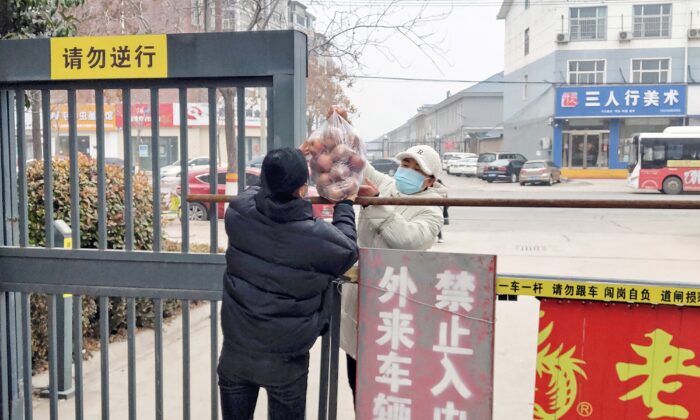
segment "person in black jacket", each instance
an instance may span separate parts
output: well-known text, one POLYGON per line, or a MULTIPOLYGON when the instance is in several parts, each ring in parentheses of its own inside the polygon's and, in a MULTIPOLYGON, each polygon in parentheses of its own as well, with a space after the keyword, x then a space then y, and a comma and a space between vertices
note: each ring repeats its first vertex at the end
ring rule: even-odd
POLYGON ((334 280, 346 272, 358 259, 355 219, 352 199, 338 202, 335 206, 332 224, 313 218, 311 202, 303 199, 307 192, 308 168, 304 155, 297 149, 285 148, 270 151, 264 159, 261 171, 261 187, 251 187, 231 201, 225 215, 225 225, 229 243, 226 255, 227 268, 223 278, 222 327, 224 339, 218 365, 219 385, 224 420, 250 420, 253 415, 260 386, 267 389, 269 418, 273 420, 304 420, 309 357, 309 350, 328 323, 330 310, 324 303, 324 295, 334 280))

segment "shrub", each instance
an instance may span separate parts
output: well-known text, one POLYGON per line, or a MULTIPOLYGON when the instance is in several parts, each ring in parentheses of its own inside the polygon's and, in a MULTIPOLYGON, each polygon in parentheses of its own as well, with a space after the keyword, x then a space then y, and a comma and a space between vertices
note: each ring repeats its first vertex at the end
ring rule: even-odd
MULTIPOLYGON (((82 248, 98 248, 97 170, 96 161, 82 154, 78 158, 80 197, 80 235, 82 248)), ((116 165, 106 165, 105 172, 106 187, 107 249, 123 249, 125 245, 124 201, 124 168, 116 165)), ((144 173, 135 173, 133 177, 133 203, 134 249, 139 250, 152 250, 153 235, 152 186, 144 173)), ((27 172, 29 240, 32 246, 45 246, 45 215, 43 161, 37 161, 28 165, 27 172)), ((33 362, 35 370, 43 369, 48 358, 48 317, 46 295, 33 294, 31 298, 33 362)), ((61 219, 71 226, 70 173, 69 160, 56 158, 52 160, 53 178, 53 202, 51 206, 55 220, 61 219)), ((85 296, 83 300, 82 322, 84 338, 99 338, 98 298, 85 296)), ((112 334, 126 327, 126 298, 109 298, 110 327, 112 334)), ((154 318, 153 304, 150 299, 136 299, 136 322, 138 327, 152 327, 154 318)), ((164 317, 171 316, 179 310, 180 304, 179 300, 165 300, 164 305, 164 317)))

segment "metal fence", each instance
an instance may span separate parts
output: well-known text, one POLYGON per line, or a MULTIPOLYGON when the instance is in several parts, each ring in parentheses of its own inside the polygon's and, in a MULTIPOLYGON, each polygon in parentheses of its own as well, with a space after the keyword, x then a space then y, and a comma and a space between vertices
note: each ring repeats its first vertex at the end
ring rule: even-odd
MULTIPOLYGON (((190 301, 203 300, 210 305, 210 391, 211 419, 218 418, 217 360, 218 356, 218 303, 221 298, 224 258, 218 253, 218 218, 216 206, 210 206, 210 254, 189 253, 190 229, 185 202, 179 215, 182 241, 180 253, 163 252, 159 146, 159 100, 162 89, 177 89, 180 108, 179 156, 181 164, 180 189, 188 191, 188 137, 187 106, 189 89, 205 89, 210 111, 208 135, 210 193, 217 193, 217 88, 231 88, 236 92, 239 189, 245 188, 245 88, 264 88, 267 93, 267 148, 300 144, 304 134, 306 39, 299 31, 182 35, 167 35, 167 77, 158 79, 53 80, 50 58, 51 40, 0 41, 0 261, 0 419, 32 419, 32 358, 30 294, 46 294, 48 303, 48 356, 50 419, 58 419, 60 391, 71 381, 69 365, 73 364, 75 419, 85 419, 82 313, 85 296, 98 297, 100 347, 101 419, 110 418, 109 357, 109 297, 122 297, 127 301, 128 391, 128 419, 136 419, 138 394, 136 378, 136 298, 152 299, 155 336, 155 399, 153 407, 155 419, 164 419, 163 346, 163 303, 168 298, 182 301, 182 374, 183 419, 192 418, 191 383, 190 301), (65 205, 54 201, 52 150, 51 96, 58 91, 66 95, 69 147, 70 249, 61 249, 55 242, 54 211, 46 211, 42 229, 45 247, 35 247, 30 240, 25 120, 24 111, 28 90, 40 91, 42 147, 45 164, 43 168, 43 202, 53 207, 65 205), (132 92, 138 88, 150 92, 153 239, 151 251, 139 251, 135 245, 135 228, 133 156, 131 145, 132 92), (108 250, 107 210, 107 186, 105 156, 105 91, 117 90, 122 100, 124 180, 123 208, 124 250, 108 250), (70 223, 81 220, 79 170, 77 92, 87 90, 94 94, 95 104, 97 233, 96 249, 82 242, 80 223, 70 223), (72 336, 72 348, 66 346, 65 334, 72 336)), ((328 301, 335 306, 333 326, 323 340, 319 418, 335 418, 339 300, 336 286, 328 288, 328 301)))

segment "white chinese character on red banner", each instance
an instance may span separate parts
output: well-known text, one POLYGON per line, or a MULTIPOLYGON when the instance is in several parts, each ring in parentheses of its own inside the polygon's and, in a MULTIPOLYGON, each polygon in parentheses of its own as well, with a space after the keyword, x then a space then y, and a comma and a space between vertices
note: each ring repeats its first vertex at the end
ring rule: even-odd
POLYGON ((383 336, 376 340, 376 344, 383 345, 391 341, 391 350, 399 350, 399 343, 410 349, 415 344, 409 336, 414 334, 414 330, 411 326, 411 322, 414 317, 410 314, 402 314, 398 308, 394 308, 392 312, 381 312, 380 317, 384 324, 377 327, 379 332, 384 332, 383 336))
POLYGON ((411 420, 411 405, 412 401, 409 399, 392 396, 381 393, 374 399, 373 414, 373 420, 411 420))
POLYGON ((625 102, 626 106, 636 106, 638 105, 638 101, 640 97, 640 94, 638 90, 630 90, 628 89, 625 94, 625 102))
POLYGON ((437 276, 439 281, 435 288, 441 291, 437 296, 437 307, 441 309, 447 308, 452 312, 457 312, 460 307, 464 308, 467 312, 471 310, 475 299, 470 295, 475 289, 475 279, 474 275, 466 271, 462 271, 457 274, 450 271, 445 271, 437 276))
POLYGON ((566 92, 562 94, 561 105, 564 108, 575 108, 578 104, 578 96, 577 92, 566 92))
POLYGON ((588 107, 597 107, 601 106, 600 101, 600 92, 598 91, 586 91, 585 94, 585 106, 588 107))
POLYGON ((454 403, 450 401, 447 404, 445 408, 435 407, 434 412, 433 420, 467 420, 467 411, 457 410, 455 407, 454 403))
POLYGON ((431 388, 431 392, 435 396, 442 394, 451 384, 465 400, 470 397, 471 393, 462 380, 459 375, 456 368, 445 354, 441 362, 444 369, 444 375, 442 379, 438 384, 431 388))
POLYGON ((644 100, 644 105, 645 107, 654 106, 658 107, 659 105, 659 92, 655 90, 646 90, 644 93, 643 102, 644 100))
POLYGON ((667 92, 664 92, 664 104, 667 104, 672 106, 679 103, 679 91, 675 89, 671 89, 667 92))
POLYGON ((399 306, 404 307, 406 303, 406 299, 409 293, 414 295, 417 291, 416 285, 409 274, 406 266, 402 266, 399 271, 399 274, 394 274, 394 267, 387 267, 384 276, 380 282, 379 287, 387 291, 378 299, 383 303, 387 302, 397 294, 399 295, 399 306))
POLYGON ((615 107, 619 106, 619 102, 617 100, 615 96, 615 92, 611 90, 609 93, 609 96, 607 102, 605 103, 605 107, 608 107, 612 105, 617 106, 615 107))
POLYGON ((473 355, 473 350, 468 348, 461 348, 459 344, 459 340, 461 336, 465 336, 470 334, 470 329, 459 327, 460 316, 456 315, 452 315, 451 326, 446 322, 440 322, 439 340, 439 344, 433 346, 433 351, 445 354, 468 355, 473 355), (449 337, 449 344, 448 341, 448 335, 449 337))
POLYGON ((400 386, 410 386, 412 381, 409 377, 409 370, 401 368, 401 364, 411 365, 412 361, 410 357, 402 357, 393 351, 386 355, 378 355, 377 358, 382 364, 379 369, 380 376, 376 376, 375 379, 378 383, 389 384, 391 392, 398 393, 400 386))

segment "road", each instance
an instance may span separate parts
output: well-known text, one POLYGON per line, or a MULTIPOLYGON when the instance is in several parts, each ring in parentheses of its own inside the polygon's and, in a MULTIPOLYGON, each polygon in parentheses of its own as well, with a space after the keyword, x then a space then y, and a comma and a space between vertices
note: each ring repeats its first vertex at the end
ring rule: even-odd
MULTIPOLYGON (((450 208, 450 224, 444 228, 445 242, 435 246, 433 251, 490 254, 498 255, 498 273, 674 282, 700 282, 697 272, 700 265, 700 216, 698 211, 469 208, 450 208)), ((496 313, 494 418, 498 420, 531 420, 534 389, 538 304, 535 299, 521 298, 516 302, 497 302, 496 313)), ((601 199, 700 200, 699 194, 671 197, 656 193, 636 193, 624 186, 624 181, 574 181, 553 186, 534 186, 522 187, 517 184, 489 184, 483 181, 445 175, 443 180, 450 190, 450 197, 471 197, 601 199)), ((209 364, 208 306, 192 312, 193 418, 208 418, 209 364)), ((166 418, 178 418, 181 411, 181 330, 179 320, 166 327, 165 338, 166 378, 165 382, 166 418)), ((139 418, 153 418, 153 332, 145 331, 138 335, 139 397, 139 418)), ((111 370, 112 418, 125 418, 126 402, 125 375, 126 343, 115 343, 110 346, 111 370)), ((99 414, 99 353, 85 364, 86 418, 97 418, 99 414)), ((339 420, 354 419, 350 390, 346 383, 345 364, 341 362, 339 380, 339 420)), ((319 346, 313 349, 308 398, 308 419, 316 419, 319 346)), ((191 243, 209 243, 209 224, 205 222, 191 223, 191 243)), ((180 224, 173 221, 164 229, 170 239, 179 240, 180 224)), ((35 418, 46 418, 48 403, 35 399, 35 418)), ((71 418, 73 401, 60 403, 62 418, 71 418)), ((223 223, 219 222, 219 246, 225 247, 226 241, 223 223)), ((265 419, 264 392, 255 419, 265 419)), ((34 379, 38 385, 47 379, 44 375, 34 379)))
MULTIPOLYGON (((436 244, 433 251, 498 255, 498 273, 678 282, 700 282, 697 273, 700 266, 700 216, 699 211, 557 209, 475 208, 450 208, 450 224, 444 228, 444 243, 436 244)), ((495 419, 531 419, 538 315, 538 304, 535 299, 521 298, 518 302, 498 302, 497 309, 495 376, 495 419)), ((507 183, 489 183, 476 179, 446 175, 441 178, 448 187, 450 197, 483 198, 602 199, 629 200, 633 199, 656 200, 700 200, 700 194, 666 195, 656 192, 640 192, 628 188, 623 180, 574 180, 551 186, 523 186, 507 183)), ((209 242, 209 224, 200 222, 192 225, 193 241, 209 242)), ((341 382, 341 419, 352 419, 352 413, 347 407, 347 387, 341 382)), ((175 237, 179 236, 179 223, 168 226, 167 232, 175 237)), ((219 245, 225 248, 225 233, 220 225, 219 245)))

